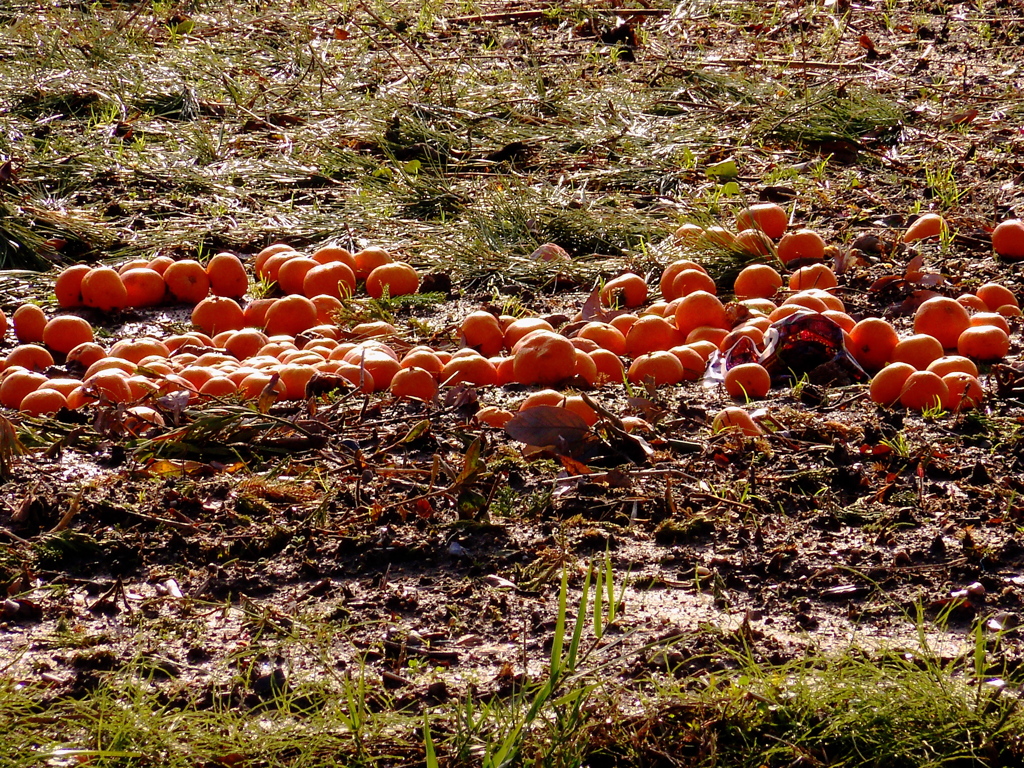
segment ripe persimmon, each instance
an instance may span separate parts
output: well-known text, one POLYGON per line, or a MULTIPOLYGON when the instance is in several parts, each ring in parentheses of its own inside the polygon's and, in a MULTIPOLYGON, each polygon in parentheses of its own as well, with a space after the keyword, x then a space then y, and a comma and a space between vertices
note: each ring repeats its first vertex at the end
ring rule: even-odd
POLYGON ((545 388, 529 394, 519 405, 518 410, 521 411, 534 407, 540 406, 561 407, 564 402, 566 396, 562 393, 550 388, 545 388))
POLYGON ((476 386, 493 386, 497 384, 498 378, 497 370, 493 363, 487 358, 472 350, 472 354, 462 355, 454 355, 443 367, 440 376, 441 383, 448 386, 464 383, 476 386))
POLYGON ((277 271, 276 281, 283 294, 303 294, 304 281, 306 276, 312 269, 322 265, 307 256, 299 256, 288 259, 282 263, 277 271))
POLYGON ((648 286, 642 277, 633 273, 625 273, 608 281, 599 292, 602 303, 608 306, 616 306, 628 308, 638 307, 646 302, 648 294, 648 286))
POLYGON ((27 303, 21 305, 14 312, 11 318, 15 336, 20 343, 38 343, 43 342, 44 330, 48 320, 44 311, 37 305, 27 303))
POLYGON ((79 317, 71 315, 61 315, 48 320, 43 330, 42 341, 47 348, 65 355, 80 344, 94 341, 93 329, 89 322, 79 317))
POLYGON ((736 234, 722 226, 713 226, 705 228, 703 242, 706 244, 720 249, 732 251, 736 249, 736 234))
POLYGON ((162 275, 154 269, 146 268, 133 268, 121 274, 121 279, 127 294, 127 307, 147 307, 159 305, 164 299, 167 292, 166 284, 162 275))
POLYGON ((732 348, 741 338, 749 338, 759 350, 764 348, 764 333, 760 328, 750 325, 743 325, 728 332, 719 344, 719 351, 725 352, 732 348))
POLYGON ((791 315, 801 313, 806 313, 816 311, 796 303, 790 303, 781 305, 772 311, 768 316, 769 321, 774 323, 791 315))
POLYGON ((666 351, 683 343, 684 338, 677 328, 664 318, 658 315, 644 315, 639 318, 637 322, 633 324, 625 336, 626 351, 629 356, 635 358, 654 351, 666 351))
POLYGON ((264 269, 267 261, 272 257, 281 253, 294 252, 293 246, 279 242, 267 246, 256 254, 253 267, 255 275, 262 279, 265 275, 264 269))
POLYGON ((593 426, 599 421, 599 414, 579 395, 571 395, 566 397, 562 405, 565 409, 572 412, 581 417, 588 426, 593 426))
POLYGON ((355 276, 356 264, 353 254, 348 249, 336 244, 329 244, 321 247, 316 250, 311 254, 311 258, 321 264, 325 264, 338 262, 343 263, 350 268, 355 276))
POLYGON ((57 378, 48 380, 42 384, 40 388, 47 389, 52 389, 58 391, 66 397, 76 388, 82 385, 81 379, 71 378, 57 378))
POLYGON ((1012 260, 1019 260, 1024 259, 1024 221, 1018 218, 1003 221, 995 227, 992 233, 992 245, 995 253, 1001 257, 1012 260))
POLYGON ((400 365, 403 368, 411 368, 416 367, 427 371, 437 380, 441 375, 444 365, 437 356, 432 349, 425 347, 417 347, 410 350, 401 358, 400 365))
POLYGON ((498 354, 504 347, 504 332, 497 317, 488 312, 480 310, 469 313, 463 320, 460 327, 460 332, 465 345, 477 350, 486 357, 498 354))
POLYGON ((688 342, 688 334, 697 327, 708 326, 727 329, 728 325, 724 306, 717 296, 704 291, 697 291, 682 298, 676 308, 676 326, 681 335, 688 342))
POLYGON ((152 258, 148 263, 148 268, 152 269, 162 275, 166 270, 167 267, 174 263, 174 259, 169 256, 163 255, 152 258))
POLYGON ((958 353, 973 360, 985 363, 996 362, 1003 359, 1009 351, 1010 341, 1009 337, 1005 331, 994 325, 970 326, 961 333, 956 345, 958 353))
POLYGON ((932 371, 940 376, 944 376, 950 373, 957 372, 966 373, 974 377, 978 377, 978 370, 976 364, 970 359, 960 355, 948 355, 934 361, 927 366, 926 370, 932 371))
POLYGON ((746 436, 758 436, 763 434, 763 430, 744 409, 736 406, 730 406, 719 411, 713 419, 712 430, 715 433, 726 431, 734 431, 746 436))
POLYGON ((264 328, 266 324, 266 315, 270 308, 275 303, 276 299, 270 298, 262 298, 249 301, 244 309, 245 326, 257 328, 264 328))
POLYGON ((5 360, 5 368, 21 367, 33 372, 42 372, 54 365, 54 360, 50 352, 44 347, 34 344, 21 344, 10 351, 5 360))
POLYGON ((625 336, 631 326, 639 319, 636 314, 628 313, 624 313, 624 314, 616 316, 609 320, 609 324, 610 324, 621 332, 625 336))
POLYGON ((389 252, 382 248, 374 246, 370 246, 361 250, 353 255, 353 259, 355 266, 355 273, 358 280, 365 280, 373 270, 382 265, 392 263, 394 259, 389 252))
POLYGON ((386 293, 390 298, 418 293, 420 282, 420 276, 416 269, 409 264, 399 261, 394 261, 374 268, 366 278, 365 287, 368 294, 375 299, 381 299, 386 293))
POLYGON ((771 256, 774 250, 774 245, 769 237, 763 232, 757 229, 745 229, 737 233, 735 237, 735 248, 742 254, 749 256, 765 257, 771 256))
POLYGON ((875 374, 869 385, 869 396, 872 402, 880 405, 891 406, 898 402, 906 381, 916 370, 913 365, 903 362, 895 362, 887 365, 875 374))
POLYGON ((219 374, 213 367, 197 365, 193 363, 181 369, 177 374, 181 380, 187 382, 194 391, 199 391, 202 386, 210 379, 219 374))
POLYGON ((638 356, 632 363, 627 372, 627 379, 634 384, 652 383, 655 387, 675 385, 683 380, 684 373, 682 365, 678 357, 666 350, 659 350, 638 356))
POLYGON ((354 272, 347 264, 341 261, 333 261, 318 265, 308 270, 305 274, 302 285, 302 293, 309 298, 325 295, 338 299, 354 295, 356 287, 356 280, 354 272))
POLYGON ((19 405, 19 410, 30 415, 39 416, 55 414, 63 408, 67 407, 67 400, 65 395, 55 389, 43 388, 37 388, 36 390, 28 393, 21 401, 19 405))
POLYGON ((947 398, 942 404, 945 409, 955 413, 977 407, 983 401, 985 394, 984 389, 976 376, 962 371, 953 371, 941 376, 947 388, 947 398))
POLYGON ((503 336, 504 346, 510 349, 514 348, 519 342, 522 339, 532 332, 539 330, 543 330, 553 332, 554 328, 551 323, 544 319, 539 317, 526 317, 516 319, 505 327, 503 336))
POLYGON ((720 348, 723 342, 729 333, 725 328, 709 326, 700 326, 690 331, 684 339, 684 344, 691 345, 701 342, 711 342, 716 348, 720 348))
POLYGON ((662 301, 656 301, 643 310, 642 310, 640 314, 656 314, 664 317, 671 311, 674 317, 674 308, 670 302, 662 301))
POLYGON ((183 259, 168 266, 163 275, 169 293, 180 303, 196 304, 209 294, 210 286, 210 278, 202 264, 193 259, 183 259))
POLYGON ((689 345, 679 345, 668 350, 678 358, 683 368, 683 374, 682 381, 697 381, 704 375, 707 365, 707 359, 696 347, 689 345))
POLYGON ((402 370, 400 365, 396 359, 378 347, 364 346, 358 354, 349 358, 351 362, 364 368, 372 375, 376 390, 388 389, 395 374, 402 370))
POLYGON ((936 237, 943 233, 947 228, 946 223, 941 215, 937 213, 932 212, 919 215, 907 229, 903 237, 903 242, 908 243, 927 238, 936 237))
POLYGON ((930 334, 918 333, 900 340, 894 348, 890 357, 890 361, 908 363, 918 370, 925 370, 930 363, 944 356, 944 348, 940 341, 930 334))
POLYGON ((315 326, 319 321, 316 305, 309 299, 298 294, 294 294, 278 299, 267 309, 265 317, 265 330, 268 335, 285 334, 293 336, 315 326))
POLYGON ((778 257, 784 265, 803 260, 811 261, 823 259, 825 251, 825 242, 818 233, 811 229, 803 228, 784 235, 778 244, 776 249, 778 257))
POLYGON ((826 311, 829 307, 822 298, 816 296, 808 291, 801 291, 786 298, 780 308, 787 306, 796 306, 805 308, 818 313, 826 311))
POLYGON ((268 393, 276 399, 285 395, 286 388, 276 373, 258 371, 248 374, 238 385, 238 390, 244 399, 257 399, 268 393))
POLYGON ((575 348, 567 338, 556 333, 545 331, 539 331, 523 339, 515 353, 513 367, 516 380, 523 384, 553 385, 571 378, 575 372, 575 348))
POLYGON ((194 326, 209 335, 216 334, 226 331, 239 330, 245 326, 245 317, 242 309, 235 300, 223 295, 212 295, 201 300, 194 308, 191 314, 191 320, 194 326))
POLYGON ((86 369, 98 360, 105 358, 107 354, 106 350, 100 345, 92 342, 77 345, 68 352, 65 359, 65 364, 76 364, 86 369))
POLYGON ((279 377, 285 388, 282 399, 291 400, 306 400, 306 388, 308 383, 317 372, 316 368, 310 364, 296 362, 284 363, 278 372, 279 377))
POLYGON ((625 368, 620 357, 615 353, 605 349, 599 349, 589 353, 597 369, 597 382, 599 386, 608 383, 621 383, 625 376, 625 368))
POLYGON ((727 392, 733 399, 747 400, 752 399, 760 399, 766 396, 771 386, 770 374, 761 364, 752 362, 735 365, 726 371, 724 377, 724 385, 727 392))
POLYGON ((975 295, 984 302, 988 311, 994 312, 1001 306, 1008 305, 1019 306, 1019 302, 1014 293, 1003 285, 998 283, 990 282, 984 284, 976 289, 975 295))
POLYGON ((736 216, 737 228, 741 230, 754 228, 761 231, 774 240, 781 238, 785 233, 789 225, 789 216, 783 207, 775 203, 766 202, 754 204, 739 211, 736 216))
POLYGON ((228 376, 222 375, 213 376, 200 386, 199 391, 201 395, 212 397, 227 397, 235 394, 238 390, 237 385, 228 376))
POLYGON ((677 228, 674 233, 673 238, 676 243, 682 245, 695 245, 702 241, 705 234, 704 228, 694 223, 684 223, 677 228))
POLYGON ((836 276, 832 269, 823 263, 817 263, 803 266, 794 271, 789 277, 788 283, 790 290, 799 291, 812 288, 816 288, 825 290, 836 287, 838 283, 836 276))
POLYGON ((514 414, 506 409, 500 408, 496 406, 484 406, 477 411, 474 417, 478 422, 493 428, 504 428, 505 425, 514 418, 514 414))
POLYGON ((271 256, 263 263, 262 271, 256 274, 262 280, 274 283, 278 282, 279 273, 283 265, 294 259, 303 258, 302 254, 294 251, 284 251, 271 256))
POLYGON ((678 273, 673 281, 671 289, 671 297, 676 298, 688 295, 699 289, 717 295, 717 288, 713 279, 703 270, 688 269, 678 273))
POLYGON ((357 324, 350 329, 350 333, 354 338, 367 339, 379 339, 398 336, 398 331, 394 326, 386 321, 379 320, 377 321, 370 321, 357 324))
POLYGON ((117 269, 118 273, 122 275, 129 270, 137 268, 149 268, 149 261, 146 259, 138 258, 136 259, 132 259, 120 265, 117 269))
POLYGON ((589 352, 581 350, 577 348, 575 352, 575 376, 582 379, 591 387, 600 387, 603 383, 603 377, 601 376, 596 364, 590 356, 589 352))
POLYGON ((82 279, 92 268, 83 264, 68 266, 58 276, 54 285, 54 291, 59 307, 68 308, 82 306, 84 302, 82 297, 81 288, 82 279))
POLYGON ((151 337, 133 337, 120 340, 111 347, 107 357, 128 361, 137 365, 144 359, 151 356, 158 356, 162 358, 168 358, 172 350, 166 341, 151 337))
POLYGON ((515 382, 514 365, 514 357, 498 355, 488 358, 494 366, 497 374, 496 385, 502 387, 515 382))
POLYGON ((438 384, 435 378, 430 372, 418 367, 409 367, 397 372, 392 379, 389 388, 392 395, 396 397, 409 397, 428 402, 433 401, 438 391, 438 384))
POLYGON ((573 346, 579 350, 588 353, 592 352, 596 349, 600 349, 601 345, 596 342, 589 339, 583 339, 578 336, 574 336, 568 341, 571 341, 573 346))
POLYGON ((108 368, 96 372, 86 377, 82 382, 87 392, 102 399, 106 399, 114 403, 125 403, 132 400, 132 392, 127 380, 128 373, 116 368, 108 368))
POLYGON ((318 322, 322 325, 332 325, 336 323, 340 312, 345 308, 340 299, 326 294, 311 296, 311 300, 314 304, 317 310, 318 322))
POLYGON ((227 252, 221 252, 214 255, 206 265, 206 271, 210 280, 210 290, 213 295, 236 299, 243 297, 249 288, 249 279, 242 261, 235 254, 227 252))
POLYGON ((672 262, 665 267, 659 280, 659 289, 665 299, 669 301, 678 296, 672 295, 672 283, 679 273, 686 270, 693 269, 700 271, 707 271, 698 263, 688 259, 680 259, 672 262))
POLYGON ((919 411, 940 407, 949 399, 948 387, 940 376, 933 372, 925 370, 912 373, 906 380, 900 394, 900 404, 909 409, 919 411))
POLYGON ((993 325, 1002 329, 1005 333, 1009 334, 1011 330, 1005 316, 997 312, 978 312, 970 316, 970 326, 976 326, 993 325))
POLYGON ((973 294, 962 294, 955 299, 967 309, 980 312, 991 311, 987 304, 980 298, 973 294))
POLYGON ((624 334, 611 324, 602 322, 590 322, 580 329, 577 335, 579 338, 592 340, 600 347, 619 355, 626 354, 626 342, 624 334))
POLYGON ((898 334, 889 322, 881 318, 870 317, 857 322, 849 332, 851 343, 848 347, 848 351, 865 370, 872 372, 882 369, 892 358, 893 351, 899 342, 898 334))
POLYGON ((970 317, 966 309, 954 299, 941 296, 936 296, 925 301, 918 307, 914 319, 914 334, 926 333, 936 338, 946 350, 955 348, 960 334, 971 325, 970 317))
POLYGON ((774 296, 782 286, 783 280, 778 271, 766 264, 751 264, 741 270, 735 279, 733 289, 737 300, 760 298, 769 299, 774 296))
POLYGON ((830 319, 842 328, 845 333, 850 333, 857 323, 850 315, 842 311, 832 309, 828 309, 820 314, 830 319))
POLYGON ((22 401, 31 393, 36 391, 47 381, 47 377, 40 373, 30 370, 18 369, 5 373, 0 383, 0 404, 10 408, 16 409, 20 408, 22 401))

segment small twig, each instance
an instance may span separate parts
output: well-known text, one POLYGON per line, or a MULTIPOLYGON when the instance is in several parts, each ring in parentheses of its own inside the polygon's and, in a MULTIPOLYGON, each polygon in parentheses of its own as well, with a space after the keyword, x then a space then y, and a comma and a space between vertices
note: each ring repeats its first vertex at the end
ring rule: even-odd
POLYGON ((19 543, 28 545, 31 542, 18 536, 5 527, 0 527, 0 535, 3 535, 19 543))

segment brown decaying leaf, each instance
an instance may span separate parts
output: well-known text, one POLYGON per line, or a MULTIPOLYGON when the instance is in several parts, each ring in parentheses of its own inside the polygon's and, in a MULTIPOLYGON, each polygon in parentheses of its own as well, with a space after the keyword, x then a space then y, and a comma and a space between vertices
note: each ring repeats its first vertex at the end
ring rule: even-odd
POLYGON ((591 431, 585 421, 577 414, 564 408, 549 406, 536 406, 522 411, 504 426, 507 434, 515 440, 533 446, 541 447, 572 446, 581 442, 591 431))

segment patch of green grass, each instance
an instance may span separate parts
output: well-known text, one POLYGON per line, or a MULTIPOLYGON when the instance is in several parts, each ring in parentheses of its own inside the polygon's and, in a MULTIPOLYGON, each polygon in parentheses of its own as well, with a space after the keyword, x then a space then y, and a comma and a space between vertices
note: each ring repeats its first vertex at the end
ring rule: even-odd
POLYGON ((800 145, 811 145, 838 140, 856 142, 869 133, 878 138, 892 137, 906 116, 906 109, 896 101, 876 91, 860 86, 839 88, 828 85, 804 93, 790 91, 776 101, 765 105, 764 116, 751 124, 751 136, 755 139, 762 137, 800 145))
MULTIPOLYGON (((1016 683, 1002 663, 1004 635, 987 633, 981 623, 963 638, 963 652, 950 658, 932 649, 926 620, 918 616, 918 643, 872 655, 857 650, 826 656, 814 653, 780 665, 767 662, 748 628, 704 633, 715 642, 702 645, 708 672, 696 678, 675 670, 673 657, 702 668, 701 656, 665 653, 685 635, 654 642, 630 654, 653 660, 645 676, 619 676, 629 663, 616 649, 626 635, 616 626, 626 592, 607 555, 588 566, 576 598, 563 568, 547 668, 528 676, 505 698, 467 696, 446 704, 398 703, 369 667, 356 662, 340 670, 335 662, 346 628, 313 616, 287 617, 266 605, 242 605, 250 628, 265 627, 231 659, 232 679, 221 684, 196 686, 150 652, 124 663, 107 653, 93 685, 74 696, 50 698, 45 690, 0 677, 0 726, 5 734, 4 765, 18 768, 63 759, 85 759, 100 766, 136 766, 158 758, 168 768, 219 763, 226 754, 274 768, 421 762, 446 766, 579 765, 605 763, 639 768, 670 752, 681 766, 731 765, 746 768, 800 764, 915 767, 1012 765, 1024 757, 1024 720, 1011 687, 1016 683), (293 667, 287 660, 301 652, 305 661, 293 667)), ((409 665, 408 674, 433 674, 424 665, 409 665)))

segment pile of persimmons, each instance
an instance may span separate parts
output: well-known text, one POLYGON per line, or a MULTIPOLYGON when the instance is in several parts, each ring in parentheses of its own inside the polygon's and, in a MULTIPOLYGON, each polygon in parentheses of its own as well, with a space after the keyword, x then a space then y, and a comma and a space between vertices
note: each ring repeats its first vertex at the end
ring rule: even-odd
MULTIPOLYGON (((375 246, 356 252, 328 244, 307 255, 279 242, 264 249, 247 263, 232 253, 219 253, 206 263, 164 257, 133 261, 119 267, 76 265, 62 271, 53 285, 57 303, 66 312, 49 317, 37 304, 23 304, 10 317, 17 343, 0 367, 0 405, 38 416, 101 402, 121 404, 143 423, 162 423, 153 399, 176 392, 191 399, 242 398, 305 399, 315 378, 331 377, 367 393, 387 390, 394 396, 433 401, 441 387, 464 383, 482 388, 515 383, 537 387, 521 407, 544 404, 567 407, 592 425, 599 417, 584 397, 557 391, 564 384, 586 389, 624 382, 661 388, 704 379, 712 355, 725 355, 738 341, 762 351, 771 325, 794 313, 819 313, 842 329, 848 353, 872 376, 869 391, 874 403, 917 410, 956 411, 977 406, 986 397, 977 366, 1002 360, 1010 350, 1010 318, 1022 315, 1015 295, 1001 284, 988 283, 956 298, 938 295, 921 303, 914 316, 913 333, 902 338, 888 321, 874 316, 854 321, 837 295, 838 277, 827 264, 832 249, 811 229, 790 230, 785 208, 766 202, 740 211, 735 234, 722 227, 681 226, 674 238, 680 247, 714 245, 778 264, 754 263, 740 271, 732 287, 733 301, 722 303, 714 280, 697 260, 679 259, 667 265, 659 278, 660 299, 649 303, 651 287, 639 274, 621 274, 602 285, 600 299, 606 310, 558 329, 540 317, 500 316, 483 310, 470 313, 460 322, 460 349, 411 348, 388 322, 370 322, 343 329, 336 320, 350 298, 362 291, 376 299, 416 293, 421 279, 416 269, 375 246), (97 343, 87 317, 168 303, 191 305, 194 331, 162 338, 124 338, 107 347, 97 343), (275 288, 277 298, 246 299, 253 278, 275 288)), ((768 370, 756 361, 726 368, 722 385, 730 396, 742 402, 765 397, 774 383, 768 370)), ((1024 224, 1013 218, 993 230, 995 254, 1008 259, 1024 259, 1024 224)), ((946 225, 936 213, 918 217, 904 235, 905 242, 942 235, 946 225)), ((742 408, 727 408, 716 417, 714 428, 736 427, 753 435, 760 429, 742 408)), ((485 407, 476 414, 481 422, 500 427, 514 415, 498 407, 485 407)), ((550 244, 536 253, 545 260, 568 257, 550 244)), ((8 332, 8 319, 0 310, 0 339, 8 332)))

